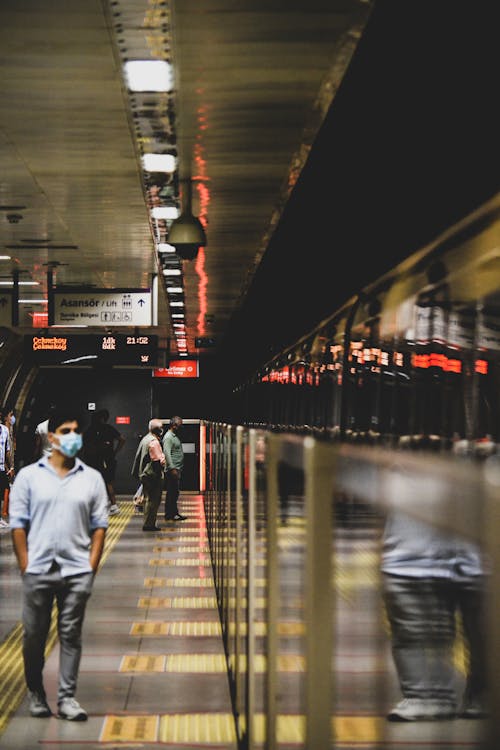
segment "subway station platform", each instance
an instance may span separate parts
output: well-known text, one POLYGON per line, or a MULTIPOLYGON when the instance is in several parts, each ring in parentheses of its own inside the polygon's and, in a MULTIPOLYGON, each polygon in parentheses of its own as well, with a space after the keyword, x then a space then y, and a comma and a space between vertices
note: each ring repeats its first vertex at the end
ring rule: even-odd
MULTIPOLYGON (((178 508, 188 517, 184 522, 166 522, 159 513, 160 532, 142 532, 142 515, 135 512, 130 497, 119 497, 120 514, 111 517, 102 561, 87 608, 83 634, 83 651, 76 697, 89 714, 88 722, 71 722, 55 718, 37 719, 29 715, 22 661, 21 588, 8 528, 0 532, 1 613, 0 618, 0 749, 5 750, 82 750, 90 748, 134 748, 155 747, 236 750, 246 716, 234 717, 230 673, 236 670, 233 662, 228 670, 202 494, 183 494, 178 508)), ((383 748, 420 750, 482 747, 483 722, 461 720, 432 722, 390 723, 384 718, 388 709, 400 696, 390 654, 390 643, 384 623, 374 620, 378 595, 376 574, 377 530, 368 523, 340 529, 335 550, 337 564, 334 585, 339 600, 333 658, 338 696, 331 714, 334 748, 383 748), (384 682, 384 691, 375 688, 384 682)), ((303 602, 299 592, 301 575, 297 554, 303 541, 304 525, 294 514, 293 502, 279 528, 279 545, 283 555, 286 608, 279 613, 278 632, 282 645, 278 657, 278 706, 275 748, 282 750, 327 750, 305 745, 304 680, 305 675, 303 602)), ((258 542, 255 562, 255 649, 252 658, 256 682, 252 748, 265 748, 266 628, 264 612, 269 603, 263 554, 265 543, 258 542)), ((58 648, 54 621, 50 633, 45 672, 45 687, 52 710, 56 710, 58 648)), ((456 653, 458 671, 463 653, 456 653)))

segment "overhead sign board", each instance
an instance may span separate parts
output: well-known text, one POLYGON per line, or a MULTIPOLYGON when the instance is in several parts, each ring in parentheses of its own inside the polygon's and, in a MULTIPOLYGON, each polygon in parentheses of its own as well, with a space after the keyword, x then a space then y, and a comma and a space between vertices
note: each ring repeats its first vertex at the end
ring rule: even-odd
POLYGON ((157 368, 153 370, 153 377, 158 378, 197 378, 199 375, 198 364, 198 360, 171 360, 170 364, 168 368, 157 368))
POLYGON ((124 326, 128 327, 138 326, 142 327, 152 325, 152 297, 150 289, 80 289, 57 287, 53 292, 54 324, 64 326, 78 325, 111 327, 124 326))
POLYGON ((32 363, 42 366, 60 366, 64 365, 79 366, 92 366, 98 364, 104 364, 112 366, 134 366, 153 367, 157 365, 158 336, 130 336, 122 334, 107 335, 94 335, 90 334, 74 335, 54 335, 24 336, 24 357, 32 363))

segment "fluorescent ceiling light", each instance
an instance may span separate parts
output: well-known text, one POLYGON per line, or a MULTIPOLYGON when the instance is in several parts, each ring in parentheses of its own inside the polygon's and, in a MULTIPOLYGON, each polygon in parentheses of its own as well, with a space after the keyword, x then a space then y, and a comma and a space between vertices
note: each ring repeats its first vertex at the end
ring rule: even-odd
POLYGON ((145 153, 142 158, 143 169, 148 172, 162 172, 171 173, 175 171, 176 167, 176 157, 170 154, 165 154, 145 153))
MULTIPOLYGON (((21 287, 21 285, 26 286, 32 286, 39 285, 39 282, 35 281, 19 281, 18 283, 21 287)), ((13 286, 15 282, 11 281, 0 281, 0 285, 3 286, 13 286)))
POLYGON ((151 214, 153 218, 161 220, 177 219, 179 215, 179 209, 174 206, 156 206, 151 209, 151 214))
POLYGON ((126 62, 124 67, 127 86, 130 91, 142 92, 165 92, 171 90, 172 86, 172 68, 170 64, 165 61, 157 60, 137 60, 126 62))
POLYGON ((177 319, 182 319, 185 317, 184 313, 173 313, 172 312, 171 317, 177 319))
POLYGON ((10 260, 11 258, 11 256, 7 255, 0 255, 0 260, 10 260))
POLYGON ((184 307, 184 302, 180 301, 171 301, 170 304, 171 307, 184 307))
POLYGON ((174 253, 176 252, 176 248, 174 246, 167 243, 160 243, 158 244, 157 245, 157 251, 160 253, 174 253))
POLYGON ((170 286, 165 290, 169 293, 182 293, 183 291, 183 287, 175 286, 170 286))
POLYGON ((20 299, 17 301, 21 304, 43 304, 47 303, 47 299, 20 299))
POLYGON ((163 269, 163 275, 168 276, 179 276, 181 275, 181 271, 180 269, 166 268, 167 269, 163 269))

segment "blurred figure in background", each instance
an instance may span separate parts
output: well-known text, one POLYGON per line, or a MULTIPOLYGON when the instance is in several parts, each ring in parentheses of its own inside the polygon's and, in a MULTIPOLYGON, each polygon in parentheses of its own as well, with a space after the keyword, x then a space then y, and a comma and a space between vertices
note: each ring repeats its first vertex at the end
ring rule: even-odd
POLYGON ((13 449, 11 439, 11 418, 12 412, 3 407, 0 410, 0 507, 1 511, 0 520, 0 528, 9 528, 9 504, 10 484, 14 475, 13 449))
POLYGON ((391 721, 418 721, 451 719, 457 716, 468 719, 479 719, 487 716, 486 674, 485 577, 487 566, 478 547, 473 543, 399 512, 388 514, 384 531, 382 551, 383 593, 392 637, 392 652, 403 697, 386 717, 391 721), (460 684, 461 678, 452 661, 457 632, 457 623, 461 628, 467 653, 467 673, 463 692, 460 684), (457 702, 457 695, 462 692, 461 700, 457 702))
POLYGON ((55 406, 52 404, 49 409, 47 418, 38 424, 35 429, 34 440, 34 461, 42 457, 48 457, 52 451, 52 446, 48 438, 48 428, 49 416, 54 410, 55 406))
POLYGON ((116 472, 116 456, 125 443, 125 439, 119 431, 108 423, 109 413, 108 409, 100 409, 94 413, 89 428, 83 433, 83 460, 90 466, 97 469, 102 475, 106 485, 109 501, 108 513, 112 515, 119 513, 113 484, 116 472))

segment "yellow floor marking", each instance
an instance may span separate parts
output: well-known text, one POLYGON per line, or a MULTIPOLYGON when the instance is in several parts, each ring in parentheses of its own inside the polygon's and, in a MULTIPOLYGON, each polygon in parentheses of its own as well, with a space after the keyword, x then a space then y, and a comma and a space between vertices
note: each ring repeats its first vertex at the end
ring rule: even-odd
POLYGON ((157 739, 160 722, 160 717, 152 715, 140 716, 121 716, 109 715, 105 717, 99 740, 100 742, 123 741, 132 741, 155 742, 157 739))
POLYGON ((188 546, 182 546, 170 544, 168 545, 161 545, 153 547, 153 552, 158 553, 168 552, 188 554, 193 553, 208 553, 210 548, 206 545, 188 546))
POLYGON ((145 636, 149 635, 194 636, 204 637, 207 636, 222 636, 222 631, 219 619, 213 621, 189 622, 162 622, 150 621, 143 623, 133 623, 130 631, 130 635, 145 636))
POLYGON ((183 567, 196 566, 207 566, 211 565, 210 559, 203 557, 198 559, 196 558, 189 558, 171 559, 157 558, 150 560, 149 565, 152 566, 179 566, 183 567))
MULTIPOLYGON (((298 622, 283 622, 276 624, 277 635, 289 637, 296 636, 301 636, 305 634, 305 624, 298 622)), ((254 631, 257 636, 264 636, 267 632, 267 624, 264 622, 257 622, 254 623, 254 631)), ((240 622, 239 627, 239 631, 240 635, 246 635, 247 631, 247 622, 240 622)), ((230 635, 234 635, 236 631, 236 624, 232 621, 229 626, 230 635)))
POLYGON ((386 721, 380 717, 368 716, 359 717, 355 716, 340 716, 333 718, 333 730, 335 738, 339 743, 352 742, 366 743, 373 747, 377 741, 384 740, 386 729, 386 721))
POLYGON ((160 726, 159 741, 166 744, 170 743, 183 744, 236 744, 236 733, 234 719, 232 714, 213 713, 205 714, 189 714, 165 715, 161 717, 160 726))
POLYGON ((119 670, 119 672, 161 672, 165 671, 165 655, 146 655, 142 656, 130 655, 126 655, 122 658, 119 670))
POLYGON ((190 543, 199 542, 208 543, 208 537, 205 535, 197 535, 173 534, 168 536, 170 537, 164 541, 169 544, 176 543, 190 543))
MULTIPOLYGON (((181 714, 130 716, 107 715, 104 719, 99 739, 100 743, 116 741, 127 742, 155 742, 179 744, 234 744, 236 740, 234 717, 229 713, 198 713, 194 714, 181 714)), ((384 722, 383 718, 372 716, 332 716, 332 735, 338 743, 356 743, 373 746, 384 738, 384 722)), ((279 744, 293 744, 304 743, 306 739, 306 723, 304 715, 287 715, 279 714, 276 718, 276 739, 279 744)), ((263 744, 266 739, 266 718, 264 714, 259 713, 254 715, 254 738, 256 743, 263 744)), ((240 730, 245 731, 245 718, 242 714, 239 719, 240 730)))
MULTIPOLYGON (((298 655, 283 654, 277 656, 277 669, 279 672, 294 673, 301 673, 305 672, 305 658, 298 655)), ((253 661, 254 669, 255 674, 264 673, 266 670, 267 660, 265 656, 261 654, 256 654, 253 661)), ((239 660, 239 668, 242 673, 246 672, 246 654, 241 654, 239 660)), ((229 658, 229 664, 233 673, 235 669, 235 659, 233 654, 229 658)))
POLYGON ((156 597, 143 597, 139 599, 138 608, 185 608, 194 609, 199 608, 212 609, 217 607, 217 602, 216 597, 168 597, 164 598, 156 597))
POLYGON ((214 587, 214 582, 211 577, 205 578, 182 577, 174 578, 163 578, 153 577, 144 579, 144 584, 145 588, 164 587, 199 588, 214 587))
POLYGON ((222 654, 171 654, 166 656, 166 672, 185 673, 227 673, 227 665, 225 656, 222 654))

